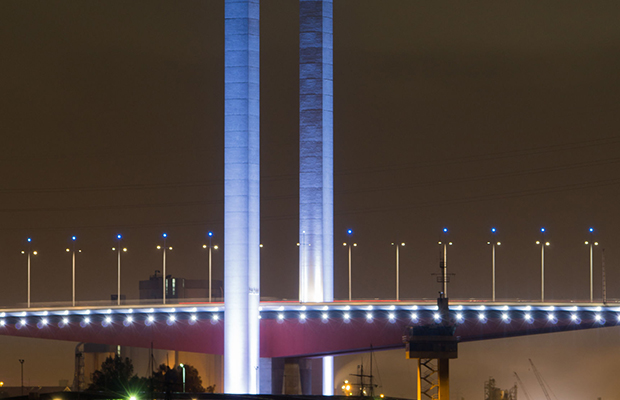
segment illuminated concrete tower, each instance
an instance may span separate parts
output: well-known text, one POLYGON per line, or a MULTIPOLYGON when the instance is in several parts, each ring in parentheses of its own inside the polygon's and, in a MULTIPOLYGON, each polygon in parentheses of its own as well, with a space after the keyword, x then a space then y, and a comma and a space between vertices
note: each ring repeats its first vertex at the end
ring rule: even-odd
POLYGON ((333 45, 332 0, 300 0, 300 302, 320 302, 333 300, 333 45))
POLYGON ((225 163, 224 182, 225 289, 224 389, 226 393, 258 393, 260 272, 259 257, 259 43, 259 0, 225 0, 225 163))
MULTIPOLYGON (((333 301, 333 106, 333 0, 300 0, 300 225, 300 302, 333 301)), ((333 395, 333 357, 324 357, 323 362, 323 395, 333 395)))

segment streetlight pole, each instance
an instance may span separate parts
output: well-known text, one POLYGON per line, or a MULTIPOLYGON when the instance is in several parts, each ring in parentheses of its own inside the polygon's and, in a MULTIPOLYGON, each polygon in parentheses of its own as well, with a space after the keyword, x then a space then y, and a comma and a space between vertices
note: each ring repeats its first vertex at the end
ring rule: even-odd
POLYGON ((38 255, 37 251, 32 251, 31 246, 31 237, 27 238, 28 246, 28 250, 27 252, 23 250, 20 252, 23 254, 27 254, 27 308, 31 308, 31 255, 38 255))
POLYGON ((218 245, 212 246, 212 238, 214 232, 210 231, 206 234, 209 240, 209 245, 203 245, 203 248, 208 248, 208 294, 209 302, 212 302, 212 249, 218 250, 218 245))
POLYGON ((117 305, 121 305, 121 251, 122 249, 122 252, 127 252, 127 248, 121 248, 121 243, 122 235, 118 233, 117 238, 118 242, 118 246, 112 248, 113 251, 117 250, 117 270, 118 268, 117 277, 117 305))
MULTIPOLYGON (((488 244, 486 245, 492 245, 492 301, 495 302, 496 300, 496 250, 495 245, 500 246, 501 242, 490 241, 486 243, 488 244)), ((496 228, 492 228, 491 231, 494 236, 496 233, 496 228)))
POLYGON ((166 266, 166 250, 173 250, 172 246, 171 248, 166 246, 167 233, 162 233, 163 243, 163 247, 160 245, 157 246, 157 250, 162 249, 163 253, 162 257, 162 292, 163 304, 166 304, 167 283, 166 266))
POLYGON ((23 359, 19 359, 19 361, 21 365, 21 394, 23 397, 24 387, 23 368, 23 365, 25 360, 23 359))
POLYGON ((593 242, 592 237, 594 232, 594 228, 590 227, 589 230, 590 236, 590 240, 585 242, 586 245, 589 245, 589 250, 590 272, 590 302, 593 302, 593 246, 598 246, 598 242, 593 242))
MULTIPOLYGON (((541 302, 544 302, 544 279, 545 275, 544 260, 545 262, 544 255, 544 251, 545 247, 549 246, 550 242, 546 242, 542 240, 536 242, 537 245, 541 245, 541 302)), ((541 227, 540 231, 543 238, 546 231, 546 229, 541 227)))
POLYGON ((183 369, 182 375, 183 391, 184 392, 186 392, 186 377, 185 366, 182 362, 179 366, 183 369))
POLYGON ((118 255, 118 259, 117 264, 118 268, 117 281, 117 304, 120 305, 121 303, 121 247, 120 245, 122 237, 119 233, 119 235, 117 235, 118 241, 118 252, 117 250, 118 255))
MULTIPOLYGON (((352 299, 352 247, 356 247, 358 243, 353 243, 349 242, 347 245, 346 241, 343 245, 344 246, 348 246, 348 270, 349 288, 348 286, 349 301, 353 300, 352 299)), ((350 238, 353 233, 352 229, 348 229, 347 234, 350 238)))
MULTIPOLYGON (((28 238, 29 248, 27 258, 27 269, 28 281, 27 300, 27 307, 30 308, 31 306, 31 243, 31 238, 28 238)), ((23 365, 22 368, 23 370, 23 365)), ((23 383, 22 386, 23 388, 23 383)))
POLYGON ((396 250, 396 300, 399 301, 399 252, 399 248, 405 246, 404 242, 399 244, 397 243, 391 243, 392 246, 395 246, 396 250))
POLYGON ((163 270, 162 279, 163 277, 162 284, 162 292, 163 304, 166 304, 166 286, 167 282, 166 267, 166 244, 167 234, 163 232, 163 247, 162 272, 163 270))
MULTIPOLYGON (((443 260, 442 267, 443 271, 442 275, 443 285, 443 294, 444 298, 448 298, 448 284, 449 276, 447 270, 447 246, 452 244, 452 242, 448 242, 447 240, 442 240, 438 242, 439 245, 443 245, 443 260)), ((443 228, 442 232, 443 232, 444 239, 448 232, 448 228, 443 228)))
MULTIPOLYGON (((76 236, 72 236, 71 238, 73 247, 72 248, 72 306, 75 307, 76 303, 76 298, 75 294, 76 290, 76 251, 75 246, 76 236)), ((65 251, 69 252, 71 251, 68 247, 65 251)), ((82 250, 78 250, 79 253, 82 250)))

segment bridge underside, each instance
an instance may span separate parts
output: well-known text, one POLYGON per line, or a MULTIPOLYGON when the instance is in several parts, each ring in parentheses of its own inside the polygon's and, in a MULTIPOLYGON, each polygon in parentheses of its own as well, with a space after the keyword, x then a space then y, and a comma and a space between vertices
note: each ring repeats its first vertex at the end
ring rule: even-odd
MULTIPOLYGON (((111 310, 36 310, 4 312, 0 314, 0 335, 4 335, 139 347, 163 349, 222 355, 224 351, 224 325, 222 312, 193 309, 174 309, 162 307, 157 309, 111 310)), ((404 347, 402 337, 408 325, 430 325, 436 322, 436 313, 431 306, 415 310, 416 306, 400 304, 396 306, 383 304, 378 306, 361 305, 357 307, 338 305, 328 310, 321 305, 307 311, 304 305, 262 307, 273 309, 261 312, 260 329, 260 357, 315 357, 368 351, 371 345, 376 350, 404 347)), ((618 324, 619 310, 614 307, 537 307, 507 307, 482 310, 479 306, 450 312, 457 323, 456 336, 462 342, 614 326, 618 324)))

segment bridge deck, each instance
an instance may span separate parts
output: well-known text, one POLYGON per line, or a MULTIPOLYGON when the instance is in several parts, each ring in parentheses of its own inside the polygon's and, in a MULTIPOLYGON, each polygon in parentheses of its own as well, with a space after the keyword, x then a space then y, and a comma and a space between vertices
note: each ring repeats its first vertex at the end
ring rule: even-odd
MULTIPOLYGON (((215 354, 223 354, 224 326, 224 303, 195 303, 193 304, 77 307, 73 308, 37 307, 26 309, 6 309, 0 312, 0 334, 6 335, 143 347, 150 347, 152 343, 155 348, 215 354)), ((439 321, 436 303, 430 300, 415 301, 362 301, 325 303, 261 302, 261 357, 321 356, 366 351, 372 346, 376 349, 403 347, 402 336, 407 326, 432 324, 439 321)), ((620 304, 558 302, 538 303, 508 302, 452 301, 450 315, 457 324, 456 334, 461 342, 560 331, 614 326, 618 324, 620 313, 620 304)))

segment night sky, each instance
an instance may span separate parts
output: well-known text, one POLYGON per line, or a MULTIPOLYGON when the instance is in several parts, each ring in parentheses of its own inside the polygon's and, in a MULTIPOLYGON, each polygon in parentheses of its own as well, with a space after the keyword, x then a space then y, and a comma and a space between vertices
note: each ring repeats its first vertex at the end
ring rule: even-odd
MULTIPOLYGON (((430 273, 439 272, 439 236, 443 227, 449 227, 449 270, 455 273, 449 297, 488 299, 491 295, 490 227, 497 227, 502 245, 497 254, 497 299, 538 299, 540 295, 540 226, 547 228, 546 298, 558 300, 589 298, 588 227, 595 227, 600 245, 595 254, 595 299, 601 299, 601 248, 605 249, 608 299, 620 298, 619 232, 620 150, 620 4, 613 2, 554 1, 509 3, 492 1, 334 0, 334 46, 335 298, 347 297, 346 228, 354 229, 353 298, 395 298, 395 256, 391 241, 406 242, 401 254, 401 298, 436 298, 439 288, 430 273)), ((223 245, 223 0, 56 1, 6 0, 0 2, 0 131, 0 266, 4 275, 0 307, 22 306, 26 300, 26 258, 20 254, 29 236, 40 253, 32 263, 32 302, 66 302, 71 300, 71 261, 65 250, 72 234, 78 236, 77 300, 104 300, 116 291, 115 235, 122 233, 129 251, 123 258, 122 291, 130 299, 138 298, 138 282, 161 268, 161 255, 155 248, 165 231, 174 250, 168 257, 167 271, 177 277, 206 279, 207 256, 202 248, 207 230, 215 231, 214 243, 223 245)), ((298 296, 298 2, 293 0, 263 0, 261 6, 261 242, 261 296, 294 299, 298 296)), ((463 381, 463 397, 479 397, 487 373, 463 381)), ((214 255, 214 279, 223 277, 222 251, 214 255)), ((509 340, 526 348, 537 339, 509 340)), ((594 342, 600 333, 578 333, 594 342)), ((579 350, 584 358, 596 351, 585 347, 579 350)), ((571 338, 573 350, 583 341, 571 338)), ((5 348, 13 339, 0 338, 5 348)), ((599 392, 583 391, 592 398, 599 392)))

